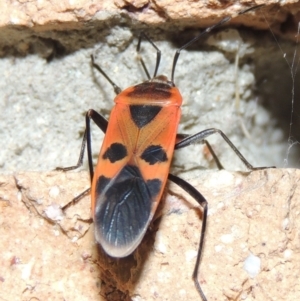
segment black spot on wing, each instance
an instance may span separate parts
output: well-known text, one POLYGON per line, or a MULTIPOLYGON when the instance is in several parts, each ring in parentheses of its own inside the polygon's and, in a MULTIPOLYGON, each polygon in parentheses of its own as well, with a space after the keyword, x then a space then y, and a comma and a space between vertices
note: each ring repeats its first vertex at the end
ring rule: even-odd
POLYGON ((111 179, 104 176, 100 176, 97 181, 96 186, 96 194, 99 195, 100 195, 109 183, 111 179))
POLYGON ((160 192, 162 183, 159 179, 151 179, 153 180, 148 180, 147 183, 148 188, 150 193, 152 197, 154 197, 160 192))
POLYGON ((123 144, 119 143, 112 143, 107 149, 103 155, 103 159, 109 159, 111 163, 113 163, 126 157, 127 155, 127 150, 125 146, 123 144))
POLYGON ((130 105, 130 110, 131 116, 134 122, 138 127, 139 128, 141 128, 145 126, 152 121, 162 108, 161 106, 149 105, 130 105))
POLYGON ((96 211, 95 221, 97 229, 100 233, 101 237, 105 240, 105 243, 115 247, 123 247, 132 244, 142 236, 139 236, 143 234, 151 213, 152 203, 152 198, 156 196, 161 188, 161 181, 157 179, 149 180, 146 182, 142 177, 138 168, 134 166, 126 165, 110 186, 104 191, 105 195, 101 197, 102 204, 96 211))
POLYGON ((164 162, 168 160, 167 155, 163 148, 159 145, 151 145, 145 149, 141 156, 141 158, 151 165, 152 165, 159 162, 164 162))

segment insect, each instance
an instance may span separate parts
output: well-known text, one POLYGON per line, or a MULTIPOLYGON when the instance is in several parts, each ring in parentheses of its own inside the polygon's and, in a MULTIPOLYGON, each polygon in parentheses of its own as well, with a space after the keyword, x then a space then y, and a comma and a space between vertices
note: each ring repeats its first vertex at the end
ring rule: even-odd
MULTIPOLYGON (((108 121, 93 109, 89 110, 86 114, 86 128, 77 165, 69 168, 58 168, 64 171, 77 168, 82 165, 85 148, 87 144, 88 161, 92 183, 91 189, 92 213, 95 226, 95 234, 96 240, 108 255, 118 258, 126 257, 134 251, 142 240, 159 204, 167 180, 172 181, 183 189, 195 199, 203 209, 202 227, 197 258, 193 274, 193 279, 197 290, 203 301, 207 300, 198 280, 198 275, 205 234, 208 208, 207 202, 203 195, 186 181, 173 174, 169 173, 170 165, 174 150, 180 149, 195 143, 203 141, 212 134, 218 133, 233 150, 249 170, 263 169, 268 167, 253 167, 243 156, 224 133, 219 129, 211 128, 190 136, 177 134, 177 128, 180 120, 182 99, 180 92, 174 83, 175 67, 181 51, 217 27, 229 21, 233 17, 226 17, 216 24, 208 28, 177 50, 174 57, 170 81, 166 76, 161 75, 157 76, 161 55, 159 49, 145 34, 141 34, 136 48, 139 53, 143 38, 149 41, 157 53, 155 70, 152 78, 141 57, 141 63, 148 77, 147 81, 126 89, 122 91, 96 63, 92 55, 92 64, 108 81, 113 87, 116 94, 114 101, 115 105, 112 110, 108 121), (106 134, 100 151, 95 173, 93 168, 91 144, 90 119, 106 134)), ((240 15, 264 5, 260 5, 237 13, 240 15)), ((221 165, 207 142, 206 142, 220 169, 221 165)))

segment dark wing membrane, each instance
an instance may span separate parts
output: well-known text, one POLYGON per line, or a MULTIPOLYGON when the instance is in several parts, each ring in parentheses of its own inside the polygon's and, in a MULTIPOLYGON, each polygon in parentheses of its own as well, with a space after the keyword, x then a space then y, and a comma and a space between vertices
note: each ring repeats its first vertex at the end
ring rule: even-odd
POLYGON ((117 257, 124 257, 133 252, 142 239, 149 223, 152 217, 151 210, 154 197, 160 193, 162 182, 158 179, 154 179, 146 181, 143 178, 137 166, 126 165, 114 179, 110 180, 104 177, 100 177, 96 185, 96 191, 97 205, 95 213, 95 226, 96 238, 103 248, 110 256, 117 257))

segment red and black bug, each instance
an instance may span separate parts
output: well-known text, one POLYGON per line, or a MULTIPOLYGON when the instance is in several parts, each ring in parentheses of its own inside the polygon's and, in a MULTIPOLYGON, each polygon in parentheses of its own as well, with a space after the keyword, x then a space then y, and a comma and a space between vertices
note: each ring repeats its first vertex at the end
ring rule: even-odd
MULTIPOLYGON (((180 149, 195 143, 203 141, 212 134, 218 133, 233 150, 249 170, 263 169, 267 167, 253 167, 243 156, 224 133, 219 129, 211 128, 190 136, 177 134, 177 128, 180 120, 182 99, 180 92, 174 83, 174 76, 176 64, 181 51, 217 27, 229 21, 232 17, 226 17, 216 24, 210 27, 176 51, 172 68, 171 80, 162 75, 156 76, 160 62, 160 51, 156 46, 145 34, 141 34, 137 46, 137 51, 139 52, 142 38, 148 40, 157 52, 157 59, 153 77, 150 76, 142 59, 141 63, 149 79, 142 83, 126 89, 122 91, 95 62, 92 55, 92 64, 112 85, 116 94, 115 105, 112 110, 108 121, 93 109, 89 110, 86 115, 86 126, 78 164, 75 166, 62 169, 67 170, 78 168, 82 163, 86 143, 91 181, 92 214, 95 225, 95 236, 97 241, 108 255, 119 258, 128 256, 135 250, 143 238, 159 203, 167 180, 174 182, 194 198, 203 207, 203 214, 202 227, 198 252, 193 277, 197 290, 203 300, 207 300, 201 288, 197 277, 203 248, 207 217, 207 202, 200 192, 183 179, 169 173, 170 165, 174 150, 180 149), (91 145, 90 120, 91 118, 105 134, 95 172, 93 168, 91 145)), ((254 8, 250 8, 239 13, 243 14, 254 8)), ((221 167, 220 163, 215 156, 216 163, 221 167)), ((215 155, 208 144, 210 151, 215 155)))

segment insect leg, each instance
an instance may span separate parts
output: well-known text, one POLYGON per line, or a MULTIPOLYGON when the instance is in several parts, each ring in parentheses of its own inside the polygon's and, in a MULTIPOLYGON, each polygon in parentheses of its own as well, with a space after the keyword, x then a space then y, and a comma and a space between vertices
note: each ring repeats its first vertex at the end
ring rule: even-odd
MULTIPOLYGON (((92 153, 91 144, 90 123, 90 119, 92 119, 101 130, 105 133, 107 128, 108 122, 104 117, 92 109, 90 109, 86 114, 86 128, 83 136, 81 148, 79 158, 77 164, 74 166, 62 168, 57 166, 56 170, 67 171, 73 170, 78 168, 82 166, 85 148, 86 143, 87 147, 88 161, 91 181, 93 177, 93 170, 92 153)), ((62 209, 63 211, 67 209, 69 206, 73 205, 90 193, 90 188, 88 188, 77 196, 70 202, 65 205, 62 209)))
POLYGON ((91 145, 90 123, 90 119, 92 119, 101 130, 105 133, 107 128, 108 121, 101 115, 92 109, 90 109, 86 114, 85 121, 86 119, 86 128, 83 137, 79 156, 77 164, 73 166, 67 167, 57 167, 56 170, 67 171, 73 170, 78 168, 82 166, 85 149, 85 145, 87 144, 87 148, 89 167, 91 178, 92 180, 93 174, 92 154, 91 145))
POLYGON ((193 280, 195 284, 197 290, 201 297, 203 301, 207 301, 207 299, 204 294, 202 290, 198 279, 198 275, 200 264, 201 258, 204 242, 206 228, 207 218, 207 202, 203 195, 196 189, 190 184, 182 179, 174 175, 170 174, 169 173, 168 178, 168 179, 176 184, 184 190, 192 197, 201 205, 203 209, 203 213, 202 226, 199 245, 197 257, 195 267, 193 273, 193 280))
POLYGON ((85 148, 85 146, 87 138, 87 131, 85 130, 82 141, 80 152, 77 164, 73 166, 65 167, 56 167, 55 170, 62 171, 68 171, 76 169, 82 166, 83 159, 85 148))
MULTIPOLYGON (((207 140, 203 139, 205 140, 198 141, 204 143, 205 143, 215 162, 219 170, 224 169, 224 168, 214 151, 210 144, 207 140)), ((176 136, 176 145, 184 139, 185 139, 191 136, 187 134, 180 134, 179 132, 176 136)))
POLYGON ((140 49, 142 38, 146 39, 156 50, 157 54, 156 58, 156 62, 155 69, 153 77, 155 77, 157 74, 160 62, 161 56, 161 52, 159 49, 153 42, 144 32, 140 33, 136 50, 138 55, 138 59, 139 59, 145 72, 148 79, 151 79, 151 77, 145 64, 144 61, 140 55, 140 49))
POLYGON ((115 84, 111 79, 103 70, 97 63, 95 63, 94 55, 91 55, 91 60, 92 66, 100 72, 113 87, 116 94, 117 96, 122 91, 120 87, 115 84))
POLYGON ((86 135, 87 149, 88 161, 91 181, 92 181, 94 172, 93 169, 92 150, 91 143, 90 124, 90 119, 92 119, 96 124, 103 132, 104 133, 106 133, 108 122, 104 117, 94 110, 90 109, 86 114, 86 127, 87 137, 86 135))
POLYGON ((177 133, 176 138, 176 144, 183 140, 184 139, 190 136, 189 134, 185 134, 177 133))
POLYGON ((215 133, 219 133, 221 136, 225 141, 232 149, 248 169, 252 170, 256 170, 270 168, 275 168, 274 166, 266 167, 253 167, 245 158, 239 151, 225 134, 220 130, 215 128, 210 128, 212 129, 207 129, 195 134, 188 137, 175 144, 174 150, 179 149, 198 142, 205 140, 205 138, 215 133))
POLYGON ((74 198, 64 206, 61 208, 63 212, 69 207, 72 205, 72 206, 78 202, 80 200, 86 196, 90 193, 91 188, 89 188, 85 190, 74 198))

